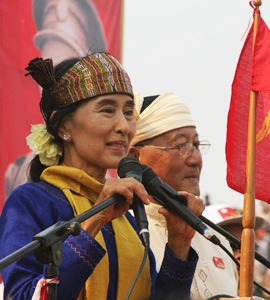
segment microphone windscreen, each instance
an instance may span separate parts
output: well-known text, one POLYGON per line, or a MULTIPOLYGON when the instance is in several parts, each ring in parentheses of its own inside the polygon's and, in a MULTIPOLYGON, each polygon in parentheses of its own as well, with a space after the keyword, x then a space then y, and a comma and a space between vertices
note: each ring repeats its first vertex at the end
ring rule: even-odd
POLYGON ((129 156, 128 156, 121 159, 118 166, 118 174, 120 178, 130 177, 129 176, 129 174, 132 174, 131 178, 132 177, 139 177, 135 179, 139 180, 141 183, 142 169, 141 165, 136 158, 129 156))
POLYGON ((150 192, 153 187, 153 185, 151 183, 153 179, 159 179, 159 178, 155 172, 154 173, 153 169, 146 165, 143 164, 141 165, 142 169, 143 183, 147 191, 147 188, 150 192))

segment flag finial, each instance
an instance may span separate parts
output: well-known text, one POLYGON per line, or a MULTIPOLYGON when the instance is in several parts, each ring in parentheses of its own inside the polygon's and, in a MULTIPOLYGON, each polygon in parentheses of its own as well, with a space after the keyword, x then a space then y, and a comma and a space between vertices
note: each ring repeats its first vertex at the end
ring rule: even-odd
POLYGON ((254 0, 249 2, 252 7, 255 8, 253 7, 258 7, 262 5, 262 1, 260 0, 254 0))

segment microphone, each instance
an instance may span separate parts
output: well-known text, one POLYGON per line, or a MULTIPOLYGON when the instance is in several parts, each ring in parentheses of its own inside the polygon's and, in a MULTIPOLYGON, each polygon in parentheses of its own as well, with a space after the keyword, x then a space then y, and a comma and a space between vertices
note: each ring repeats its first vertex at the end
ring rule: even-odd
MULTIPOLYGON (((139 235, 144 246, 148 248, 150 247, 150 242, 148 226, 148 221, 145 210, 144 204, 139 198, 139 197, 134 194, 133 202, 131 206, 134 212, 134 214, 139 231, 139 235)), ((120 160, 118 167, 118 174, 120 178, 132 177, 142 183, 142 167, 136 158, 127 156, 120 160)))
POLYGON ((154 199, 163 206, 170 211, 176 214, 180 217, 194 229, 201 234, 207 239, 211 241, 216 245, 220 245, 220 241, 201 220, 186 207, 187 199, 183 196, 178 193, 171 187, 167 184, 163 182, 153 170, 153 169, 146 165, 142 165, 143 172, 142 175, 142 181, 148 193, 153 196, 154 199))

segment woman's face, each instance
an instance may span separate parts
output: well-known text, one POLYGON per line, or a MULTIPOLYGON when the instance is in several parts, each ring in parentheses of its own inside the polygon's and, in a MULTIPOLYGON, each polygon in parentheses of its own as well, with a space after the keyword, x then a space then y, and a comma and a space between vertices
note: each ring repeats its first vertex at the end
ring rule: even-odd
POLYGON ((134 107, 134 101, 129 95, 121 94, 109 94, 100 96, 88 101, 77 109, 72 117, 66 119, 61 126, 60 132, 62 135, 66 134, 70 134, 70 140, 64 142, 64 161, 67 165, 79 168, 86 172, 97 179, 105 175, 107 169, 117 168, 120 160, 127 155, 130 143, 135 133, 136 126, 136 122, 133 111, 134 107))

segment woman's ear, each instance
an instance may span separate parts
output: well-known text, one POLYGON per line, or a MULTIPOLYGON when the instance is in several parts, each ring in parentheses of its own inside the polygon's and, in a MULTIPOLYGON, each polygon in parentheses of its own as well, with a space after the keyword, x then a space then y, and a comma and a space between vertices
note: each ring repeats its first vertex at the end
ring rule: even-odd
POLYGON ((140 157, 138 149, 136 147, 132 146, 131 146, 129 150, 129 151, 128 155, 138 159, 139 161, 139 155, 140 157))
POLYGON ((66 141, 70 139, 70 135, 69 134, 63 125, 65 123, 63 122, 62 122, 58 130, 58 134, 60 138, 61 136, 61 139, 66 140, 66 141))
MULTIPOLYGON (((69 131, 66 125, 66 120, 68 119, 64 118, 62 119, 64 120, 62 120, 60 125, 58 129, 58 135, 62 140, 69 141, 71 138, 69 131)), ((54 117, 54 116, 57 112, 58 111, 54 111, 54 113, 53 111, 50 117, 51 121, 54 117)))

